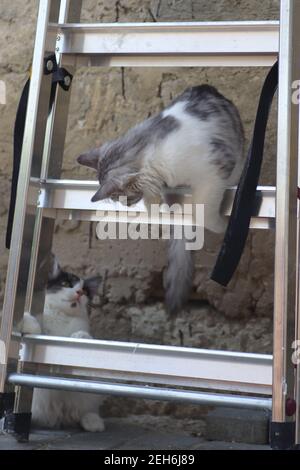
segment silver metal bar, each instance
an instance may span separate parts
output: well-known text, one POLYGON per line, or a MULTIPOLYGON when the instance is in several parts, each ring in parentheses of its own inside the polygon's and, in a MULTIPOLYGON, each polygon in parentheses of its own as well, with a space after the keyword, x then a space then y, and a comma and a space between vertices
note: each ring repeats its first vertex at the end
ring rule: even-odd
POLYGON ((98 340, 89 340, 39 335, 26 335, 21 338, 21 346, 20 361, 25 363, 49 365, 53 371, 53 366, 59 366, 60 373, 74 373, 84 375, 90 374, 98 377, 138 381, 149 383, 171 384, 177 386, 192 386, 218 390, 226 390, 267 395, 271 395, 272 379, 272 356, 267 355, 197 349, 180 347, 98 340))
POLYGON ((254 397, 233 395, 226 395, 207 393, 196 391, 179 390, 154 387, 142 386, 114 383, 104 383, 74 379, 69 379, 58 377, 39 376, 27 374, 11 374, 8 378, 8 382, 18 385, 33 387, 52 389, 60 389, 72 391, 105 394, 119 396, 124 396, 134 398, 140 398, 154 400, 162 400, 176 402, 183 402, 193 404, 213 406, 243 407, 253 409, 271 409, 273 401, 269 398, 254 397))
POLYGON ((279 32, 279 24, 275 21, 263 22, 196 22, 174 23, 127 23, 75 24, 53 25, 53 30, 59 33, 60 39, 58 46, 60 53, 78 55, 81 60, 83 56, 87 56, 89 65, 122 66, 255 66, 269 66, 275 61, 278 52, 279 32))
MULTIPOLYGON (((33 191, 37 184, 40 188, 39 207, 44 208, 44 214, 48 217, 53 217, 69 219, 73 218, 79 220, 92 220, 96 221, 107 220, 108 213, 111 221, 114 217, 117 222, 125 220, 130 214, 133 218, 135 214, 147 216, 147 211, 142 201, 133 206, 126 208, 121 204, 108 200, 92 204, 91 199, 98 187, 98 183, 94 181, 56 180, 48 180, 41 186, 37 180, 32 181, 33 191)), ((258 187, 257 195, 261 203, 254 208, 251 224, 251 228, 264 228, 262 229, 274 228, 275 222, 275 198, 276 188, 272 187, 258 187)), ((226 192, 222 206, 224 215, 230 215, 235 193, 235 187, 226 192)), ((178 191, 182 191, 186 194, 185 203, 191 202, 188 188, 178 188, 178 191)), ((162 209, 161 214, 167 214, 167 211, 162 209)), ((158 223, 158 222, 152 219, 152 223, 158 223)))
POLYGON ((292 356, 294 352, 292 345, 295 338, 296 275, 297 231, 297 195, 298 161, 298 108, 292 102, 293 82, 300 78, 300 64, 299 60, 300 48, 300 31, 298 25, 298 20, 300 16, 300 2, 296 0, 285 0, 281 2, 279 73, 278 114, 277 171, 276 220, 274 299, 274 329, 273 404, 273 422, 284 422, 290 419, 286 416, 286 397, 294 398, 294 384, 295 368, 292 362, 292 356))
MULTIPOLYGON (((26 387, 16 384, 14 388, 15 395, 14 406, 14 410, 13 408, 14 413, 31 413, 32 406, 33 390, 32 388, 26 387)), ((18 369, 17 374, 27 372, 26 364, 25 366, 18 369)), ((31 373, 31 370, 27 371, 31 373)), ((8 375, 9 377, 9 373, 8 371, 8 375)), ((8 381, 7 379, 7 383, 9 383, 8 381)))

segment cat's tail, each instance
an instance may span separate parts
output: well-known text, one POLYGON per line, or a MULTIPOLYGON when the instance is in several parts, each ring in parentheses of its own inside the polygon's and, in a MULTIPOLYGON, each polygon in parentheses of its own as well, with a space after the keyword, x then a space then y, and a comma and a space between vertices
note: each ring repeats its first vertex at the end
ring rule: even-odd
POLYGON ((168 264, 165 281, 166 291, 166 303, 167 309, 170 314, 175 314, 179 312, 187 300, 192 287, 194 270, 193 250, 186 250, 186 240, 183 235, 182 239, 174 239, 173 236, 169 242, 168 257, 168 264))

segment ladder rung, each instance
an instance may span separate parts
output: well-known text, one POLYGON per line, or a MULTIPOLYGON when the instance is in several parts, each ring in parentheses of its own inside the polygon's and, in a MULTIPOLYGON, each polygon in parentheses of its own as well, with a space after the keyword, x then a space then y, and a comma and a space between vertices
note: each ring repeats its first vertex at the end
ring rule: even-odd
MULTIPOLYGON (((142 201, 134 206, 127 208, 121 204, 108 200, 92 204, 91 199, 98 187, 98 183, 94 181, 66 180, 47 180, 47 182, 40 185, 37 180, 32 180, 31 190, 32 192, 32 202, 36 197, 35 192, 39 190, 39 207, 45 209, 44 215, 48 217, 55 218, 85 220, 102 220, 109 217, 109 221, 123 222, 122 217, 125 218, 131 217, 131 221, 134 222, 134 217, 148 216, 144 203, 142 201)), ((257 197, 260 201, 258 207, 254 208, 251 224, 251 228, 273 228, 275 221, 275 187, 263 187, 258 187, 257 197)), ((230 215, 235 193, 235 188, 226 191, 223 206, 224 215, 230 215)), ((191 203, 190 197, 187 193, 184 203, 191 203)), ((162 210, 161 213, 162 218, 167 216, 168 212, 162 210)), ((155 218, 149 221, 153 224, 160 223, 155 218)), ((185 225, 190 225, 188 218, 185 225)), ((182 193, 182 188, 177 190, 182 193)))
MULTIPOLYGON (((72 24, 52 25, 50 30, 59 35, 59 39, 56 44, 58 52, 65 54, 79 55, 79 61, 87 55, 89 65, 124 66, 254 66, 269 66, 276 60, 279 46, 279 21, 259 21, 257 22, 202 22, 168 23, 132 23, 72 24)), ((86 57, 82 64, 86 63, 86 57)))
MULTIPOLYGON (((49 365, 52 370, 56 370, 54 366, 59 366, 59 374, 72 374, 82 376, 88 375, 102 379, 129 380, 147 383, 167 384, 174 386, 199 387, 214 390, 223 390, 271 395, 272 377, 272 356, 268 355, 222 351, 170 346, 164 346, 114 341, 79 339, 38 335, 26 335, 21 338, 21 361, 37 364, 49 365)), ((11 347, 15 349, 19 338, 15 335, 11 347)))
POLYGON ((145 386, 139 386, 130 384, 114 383, 107 383, 84 380, 47 376, 18 373, 13 373, 8 378, 8 382, 16 385, 37 387, 40 388, 61 389, 71 391, 106 394, 117 396, 123 396, 127 397, 190 403, 191 404, 202 404, 210 406, 220 406, 255 409, 272 409, 272 400, 268 398, 246 396, 217 394, 191 390, 184 390, 145 386))

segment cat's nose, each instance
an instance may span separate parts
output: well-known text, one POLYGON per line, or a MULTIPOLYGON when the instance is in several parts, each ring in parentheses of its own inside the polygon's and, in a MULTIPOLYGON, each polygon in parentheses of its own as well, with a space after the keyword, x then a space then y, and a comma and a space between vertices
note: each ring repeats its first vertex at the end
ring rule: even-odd
POLYGON ((79 289, 76 291, 76 295, 78 299, 83 295, 84 295, 84 293, 83 289, 79 288, 81 289, 79 289))

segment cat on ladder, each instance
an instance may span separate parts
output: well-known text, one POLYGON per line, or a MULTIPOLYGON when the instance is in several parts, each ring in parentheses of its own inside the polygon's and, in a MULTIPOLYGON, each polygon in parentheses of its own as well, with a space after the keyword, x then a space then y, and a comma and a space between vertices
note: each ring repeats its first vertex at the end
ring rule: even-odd
MULTIPOLYGON (((91 339, 89 319, 89 301, 97 292, 100 281, 99 277, 90 278, 84 280, 71 273, 62 270, 56 258, 51 254, 51 265, 46 292, 44 310, 42 314, 33 316, 26 312, 21 323, 16 327, 19 332, 30 334, 43 334, 53 336, 61 336, 77 338, 91 339)), ((78 424, 85 430, 91 432, 99 432, 104 430, 104 423, 99 414, 99 408, 103 401, 103 397, 98 394, 85 394, 81 392, 74 392, 58 390, 42 389, 36 388, 33 393, 32 412, 32 421, 34 426, 51 428, 70 427, 78 424)))
MULTIPOLYGON (((233 103, 217 91, 213 86, 201 85, 186 89, 181 95, 174 100, 160 113, 143 121, 127 131, 123 136, 108 142, 79 156, 78 162, 97 171, 100 187, 91 200, 96 201, 108 198, 118 200, 120 196, 127 196, 127 205, 133 205, 143 198, 148 209, 152 203, 164 202, 164 188, 175 188, 179 186, 187 186, 191 187, 193 204, 204 204, 204 225, 208 230, 222 234, 226 226, 224 218, 220 213, 220 206, 226 189, 238 183, 244 162, 244 131, 238 110, 233 103)), ((172 314, 178 312, 188 297, 193 281, 193 259, 191 251, 186 249, 186 239, 170 239, 166 283, 166 301, 168 309, 172 314)))

